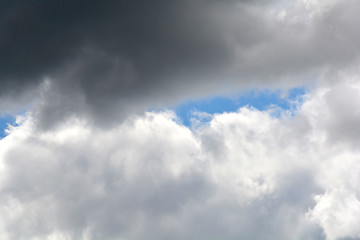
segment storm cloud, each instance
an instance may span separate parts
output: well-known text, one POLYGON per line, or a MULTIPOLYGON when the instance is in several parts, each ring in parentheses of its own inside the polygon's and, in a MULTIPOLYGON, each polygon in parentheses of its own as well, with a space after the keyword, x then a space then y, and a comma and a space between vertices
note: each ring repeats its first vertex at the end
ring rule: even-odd
POLYGON ((61 116, 67 116, 80 111, 90 115, 104 125, 114 118, 121 119, 132 113, 141 112, 149 108, 173 104, 190 97, 196 98, 210 94, 219 94, 260 85, 264 87, 287 87, 307 83, 320 71, 336 70, 352 64, 358 57, 358 35, 356 29, 358 3, 352 0, 323 2, 311 1, 296 1, 289 3, 278 1, 217 1, 192 0, 172 1, 158 0, 150 1, 51 1, 5 1, 1 2, 0 67, 1 94, 8 103, 19 101, 19 96, 12 100, 11 96, 29 95, 33 98, 39 97, 38 88, 47 83, 46 104, 39 114, 50 118, 41 117, 44 126, 61 116), (23 92, 33 92, 27 95, 23 92))

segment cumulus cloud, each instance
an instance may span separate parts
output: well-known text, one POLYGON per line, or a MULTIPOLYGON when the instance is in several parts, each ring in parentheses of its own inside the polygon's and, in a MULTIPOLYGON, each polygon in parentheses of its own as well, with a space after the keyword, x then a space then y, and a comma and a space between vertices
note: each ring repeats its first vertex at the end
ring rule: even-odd
POLYGON ((359 197, 354 192, 350 192, 344 189, 337 189, 315 197, 317 203, 315 207, 311 213, 312 218, 323 226, 328 237, 327 239, 339 239, 347 236, 352 239, 359 239, 360 234, 358 226, 360 222, 359 213, 360 215, 360 204, 359 197))
POLYGON ((100 128, 85 117, 73 117, 50 129, 38 129, 31 114, 17 127, 9 128, 9 135, 0 141, 1 176, 0 213, 1 239, 213 239, 360 239, 358 228, 359 222, 360 190, 358 186, 360 169, 357 146, 358 140, 346 132, 336 135, 344 125, 358 118, 357 112, 347 112, 346 119, 339 113, 334 124, 328 124, 334 122, 334 109, 341 111, 343 107, 336 99, 338 92, 349 97, 347 103, 351 105, 360 95, 358 84, 345 82, 329 88, 319 88, 309 93, 295 115, 283 111, 280 118, 274 117, 270 111, 261 111, 245 107, 234 113, 215 114, 209 124, 199 125, 191 130, 178 123, 175 115, 171 112, 148 112, 143 116, 133 117, 109 129, 100 128))

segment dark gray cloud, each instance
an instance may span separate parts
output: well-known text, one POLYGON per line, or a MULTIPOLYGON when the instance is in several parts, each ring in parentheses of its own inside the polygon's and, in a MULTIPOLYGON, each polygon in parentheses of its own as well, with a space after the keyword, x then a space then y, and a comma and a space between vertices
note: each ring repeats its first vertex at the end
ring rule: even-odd
MULTIPOLYGON (((33 81, 39 81, 45 76, 69 64, 83 53, 86 48, 95 49, 111 56, 125 59, 133 64, 143 84, 148 83, 143 79, 148 79, 150 85, 154 78, 164 77, 174 71, 191 68, 196 69, 207 68, 212 65, 221 64, 228 56, 219 25, 211 12, 215 6, 223 8, 235 3, 220 4, 215 1, 168 1, 158 0, 153 2, 135 1, 79 1, 75 3, 71 1, 57 1, 51 2, 33 1, 3 2, 1 8, 1 73, 2 85, 14 88, 29 84, 33 81)), ((99 76, 105 71, 109 71, 108 62, 100 63, 92 71, 99 76)), ((117 81, 126 82, 127 78, 119 74, 117 81)), ((92 76, 97 81, 102 81, 95 76, 92 76)), ((92 85, 91 80, 85 85, 92 85)))
POLYGON ((355 1, 348 0, 334 3, 325 11, 321 5, 313 9, 306 9, 304 4, 285 4, 280 1, 252 1, 158 0, 149 2, 139 1, 65 1, 2 1, 0 8, 0 80, 2 96, 19 96, 24 90, 38 86, 47 78, 51 85, 44 94, 42 108, 38 110, 42 126, 50 125, 57 119, 73 114, 89 114, 97 121, 108 124, 110 119, 123 117, 130 113, 140 112, 147 108, 172 104, 187 97, 195 97, 252 86, 289 86, 304 83, 305 75, 323 67, 340 68, 357 58, 359 35, 354 30, 357 17, 355 9, 359 8, 355 1))
MULTIPOLYGON (((83 95, 88 106, 94 111, 105 111, 115 101, 125 106, 140 97, 142 105, 150 98, 157 98, 158 94, 162 95, 171 85, 174 90, 180 87, 185 78, 194 79, 195 75, 204 78, 203 74, 209 75, 209 69, 219 69, 232 60, 232 53, 224 37, 220 16, 215 16, 219 10, 223 11, 233 5, 235 1, 220 3, 216 1, 166 1, 159 0, 151 2, 135 1, 76 1, 56 1, 50 2, 34 1, 2 2, 1 6, 0 70, 1 94, 19 95, 22 90, 40 83, 49 76, 54 82, 55 91, 77 104, 74 95, 83 95), (77 92, 69 95, 67 89, 75 88, 77 92)), ((46 99, 52 111, 60 111, 53 109, 53 105, 58 106, 58 102, 53 103, 51 99, 46 99)), ((170 97, 174 92, 163 94, 170 97)), ((126 107, 118 110, 127 112, 126 107)), ((66 100, 63 105, 68 108, 66 100)), ((177 90, 182 91, 186 88, 177 90)))

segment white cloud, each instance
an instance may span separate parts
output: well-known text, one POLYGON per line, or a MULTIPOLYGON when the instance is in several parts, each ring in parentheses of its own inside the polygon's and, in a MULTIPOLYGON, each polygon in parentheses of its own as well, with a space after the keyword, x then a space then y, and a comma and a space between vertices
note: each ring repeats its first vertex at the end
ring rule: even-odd
POLYGON ((198 121, 196 128, 191 130, 179 124, 172 112, 148 113, 141 117, 132 118, 110 129, 99 128, 84 118, 73 118, 51 129, 36 128, 36 115, 31 114, 17 127, 11 128, 8 136, 0 141, 1 178, 0 211, 0 239, 223 239, 318 239, 359 238, 360 192, 359 184, 360 168, 357 146, 359 139, 353 132, 357 131, 359 88, 355 81, 344 81, 335 85, 315 89, 307 95, 294 117, 285 114, 280 118, 274 118, 270 112, 244 108, 235 113, 216 114, 210 122, 202 125, 198 121))
POLYGON ((353 192, 343 189, 336 189, 321 195, 316 196, 315 199, 317 203, 315 207, 312 211, 310 216, 313 220, 317 222, 324 228, 325 232, 328 237, 327 239, 332 240, 345 237, 360 238, 359 222, 360 224, 360 206, 359 195, 357 195, 353 192))

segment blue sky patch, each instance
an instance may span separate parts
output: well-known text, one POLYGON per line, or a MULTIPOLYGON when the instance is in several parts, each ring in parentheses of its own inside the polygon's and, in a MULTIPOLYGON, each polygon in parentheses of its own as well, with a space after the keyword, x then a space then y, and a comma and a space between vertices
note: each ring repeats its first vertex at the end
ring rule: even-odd
POLYGON ((280 89, 249 90, 240 94, 228 96, 218 96, 197 100, 189 100, 173 108, 177 115, 185 126, 191 126, 191 120, 196 112, 202 112, 210 114, 229 112, 236 112, 240 108, 244 106, 252 107, 262 111, 262 110, 266 110, 273 106, 276 106, 287 111, 294 107, 294 101, 302 101, 301 97, 306 93, 307 89, 304 87, 298 87, 287 90, 287 92, 280 89))
MULTIPOLYGON (((235 94, 228 96, 218 96, 195 100, 189 100, 169 109, 174 111, 184 125, 190 127, 193 123, 193 121, 202 122, 210 121, 212 114, 228 112, 235 112, 240 108, 246 106, 252 107, 262 111, 268 109, 273 106, 275 106, 288 111, 294 107, 294 101, 302 101, 302 97, 308 90, 304 87, 298 87, 287 90, 287 92, 279 89, 250 90, 239 94, 235 94)), ((15 125, 15 117, 11 115, 5 115, 0 117, 0 139, 6 136, 5 130, 8 126, 8 124, 15 125)))
POLYGON ((1 116, 0 114, 0 139, 6 136, 5 130, 8 126, 8 124, 14 125, 15 124, 15 120, 16 120, 14 116, 8 115, 1 116))

